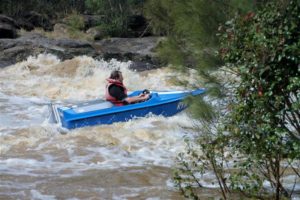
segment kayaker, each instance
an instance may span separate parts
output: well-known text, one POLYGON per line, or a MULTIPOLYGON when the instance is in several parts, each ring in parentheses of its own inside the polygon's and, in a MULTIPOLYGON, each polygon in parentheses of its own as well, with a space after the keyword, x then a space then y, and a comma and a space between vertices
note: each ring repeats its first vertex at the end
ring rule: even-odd
POLYGON ((127 95, 127 89, 123 83, 123 79, 122 72, 118 70, 113 70, 109 78, 107 79, 106 92, 105 96, 107 101, 109 101, 118 106, 120 106, 135 103, 144 101, 148 99, 149 99, 149 94, 147 94, 143 93, 137 96, 129 97, 127 95))

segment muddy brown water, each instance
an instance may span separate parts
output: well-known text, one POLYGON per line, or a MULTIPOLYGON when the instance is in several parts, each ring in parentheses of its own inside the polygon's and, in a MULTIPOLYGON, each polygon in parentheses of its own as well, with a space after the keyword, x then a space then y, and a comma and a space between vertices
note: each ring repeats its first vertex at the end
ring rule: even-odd
MULTIPOLYGON (((193 123, 186 113, 182 113, 173 117, 167 118, 159 116, 151 116, 122 123, 77 129, 61 134, 59 125, 49 123, 48 119, 49 115, 48 106, 49 102, 77 101, 97 99, 104 96, 105 81, 112 69, 119 69, 124 73, 125 83, 130 91, 139 89, 164 90, 185 89, 172 83, 172 78, 181 76, 166 68, 139 73, 128 69, 129 63, 120 62, 113 60, 109 62, 96 60, 83 56, 62 62, 53 55, 43 54, 36 57, 30 57, 25 61, 0 70, 0 199, 51 199, 175 199, 183 198, 172 184, 172 170, 176 156, 185 149, 184 137, 193 135, 192 129, 193 123)), ((211 196, 213 190, 203 189, 203 197, 211 196)), ((191 81, 195 81, 192 75, 181 78, 191 81)))

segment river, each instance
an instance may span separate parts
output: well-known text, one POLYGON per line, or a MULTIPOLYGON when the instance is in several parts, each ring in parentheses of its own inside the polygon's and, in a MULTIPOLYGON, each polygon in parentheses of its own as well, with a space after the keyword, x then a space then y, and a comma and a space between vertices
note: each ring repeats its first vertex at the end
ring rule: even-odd
MULTIPOLYGON (((51 199, 182 199, 179 193, 173 186, 171 173, 175 158, 185 147, 184 137, 192 137, 197 133, 193 132, 193 120, 184 112, 172 117, 151 116, 144 118, 121 123, 76 129, 63 134, 60 131, 59 125, 50 123, 48 106, 50 102, 91 100, 104 97, 105 80, 113 69, 120 69, 123 73, 125 85, 131 90, 142 89, 164 90, 183 89, 175 85, 173 79, 182 76, 167 68, 163 68, 139 73, 129 69, 129 62, 120 62, 113 60, 108 62, 84 56, 61 62, 56 56, 48 54, 41 54, 9 67, 0 70, 0 199, 51 199)), ((205 189, 203 197, 214 196, 214 190, 205 189)), ((191 75, 183 78, 192 83, 195 79, 192 72, 191 75)))

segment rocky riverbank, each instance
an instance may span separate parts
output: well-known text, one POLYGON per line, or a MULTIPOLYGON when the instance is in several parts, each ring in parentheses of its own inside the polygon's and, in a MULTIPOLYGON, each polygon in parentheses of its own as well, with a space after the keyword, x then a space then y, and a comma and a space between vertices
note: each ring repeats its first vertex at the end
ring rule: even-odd
MULTIPOLYGON (((18 34, 20 29, 25 27, 17 21, 4 15, 0 15, 0 67, 5 67, 16 63, 26 59, 30 56, 34 56, 43 53, 50 53, 55 55, 62 60, 72 59, 74 57, 82 55, 90 56, 96 59, 105 59, 103 60, 116 59, 122 61, 132 61, 131 69, 132 68, 138 71, 147 70, 160 67, 161 64, 155 54, 154 49, 162 38, 153 36, 149 37, 133 38, 109 38, 93 41, 85 41, 67 38, 51 38, 35 32, 26 32, 21 35, 18 34)), ((50 23, 47 23, 47 30, 52 30, 49 26, 50 23)))

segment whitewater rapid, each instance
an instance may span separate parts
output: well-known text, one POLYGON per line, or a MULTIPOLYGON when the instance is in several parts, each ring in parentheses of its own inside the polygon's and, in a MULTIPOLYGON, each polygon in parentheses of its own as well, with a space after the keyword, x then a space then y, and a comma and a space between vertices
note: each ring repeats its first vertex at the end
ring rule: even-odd
POLYGON ((185 89, 175 84, 177 79, 188 82, 192 85, 198 84, 193 71, 187 76, 176 73, 167 67, 145 72, 137 72, 129 69, 130 62, 107 61, 99 60, 84 56, 77 57, 71 60, 61 61, 55 56, 50 54, 41 54, 35 57, 30 57, 24 61, 0 70, 0 193, 0 199, 143 199, 180 199, 181 197, 171 184, 171 171, 177 154, 183 151, 185 147, 184 137, 191 137, 196 134, 193 130, 194 121, 184 112, 173 117, 167 118, 160 116, 150 116, 146 118, 108 125, 80 128, 61 134, 58 124, 49 123, 49 116, 48 103, 53 102, 90 100, 104 97, 106 79, 112 70, 117 69, 122 70, 125 85, 132 91, 141 89, 162 90, 185 89))
MULTIPOLYGON (((124 122, 98 126, 81 128, 65 132, 61 132, 60 126, 49 122, 50 113, 48 107, 50 103, 71 102, 100 99, 104 98, 106 79, 112 70, 118 69, 122 71, 124 78, 124 82, 130 91, 146 89, 155 90, 182 90, 191 88, 184 88, 176 82, 183 82, 189 87, 202 87, 201 81, 197 80, 196 72, 191 70, 186 75, 176 72, 168 67, 142 72, 137 72, 130 69, 130 62, 108 61, 98 60, 85 56, 76 57, 70 60, 62 61, 52 54, 42 54, 30 57, 26 60, 0 70, 0 199, 36 199, 47 200, 66 199, 70 200, 85 199, 114 199, 118 200, 129 199, 179 199, 183 198, 175 188, 172 179, 172 171, 178 154, 185 151, 186 147, 185 139, 194 137, 200 134, 195 128, 196 120, 191 118, 186 111, 172 117, 152 116, 124 122)), ((201 199, 221 198, 220 193, 214 189, 218 187, 213 173, 209 171, 201 176, 200 182, 206 188, 199 188, 201 199)), ((290 188, 294 187, 295 176, 286 176, 285 181, 290 188)), ((294 189, 300 192, 300 187, 298 183, 294 189)), ((297 193, 293 199, 300 199, 297 193)), ((266 181, 265 188, 270 187, 266 181)))

